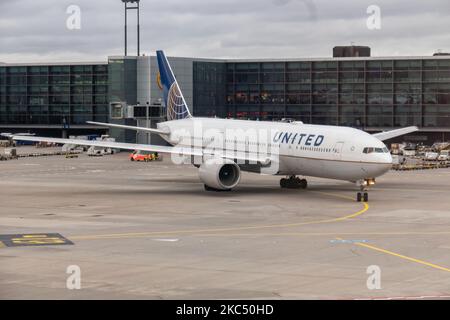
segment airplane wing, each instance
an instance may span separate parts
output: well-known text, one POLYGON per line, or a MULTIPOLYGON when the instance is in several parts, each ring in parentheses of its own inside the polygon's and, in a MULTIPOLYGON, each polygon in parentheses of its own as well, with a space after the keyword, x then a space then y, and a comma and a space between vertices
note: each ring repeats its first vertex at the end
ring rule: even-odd
POLYGON ((40 137, 26 136, 14 135, 13 140, 23 141, 44 142, 62 144, 81 145, 108 148, 130 150, 139 150, 153 152, 174 154, 190 156, 209 157, 216 157, 228 159, 235 161, 238 160, 242 160, 254 162, 258 162, 264 165, 268 165, 271 161, 271 158, 266 156, 265 157, 254 154, 242 154, 237 155, 232 153, 228 153, 221 150, 214 150, 198 148, 175 146, 161 146, 145 144, 136 144, 116 142, 106 141, 87 140, 40 137))
POLYGON ((13 140, 25 141, 42 142, 61 144, 81 145, 108 148, 130 150, 139 150, 152 152, 165 153, 174 153, 198 156, 202 156, 203 154, 201 150, 197 151, 192 148, 161 146, 142 144, 136 144, 107 141, 88 140, 74 139, 52 138, 46 137, 38 137, 24 136, 14 135, 13 140))
POLYGON ((399 136, 403 135, 420 130, 415 126, 410 126, 412 127, 408 127, 384 132, 377 133, 372 135, 382 141, 386 140, 399 136))
POLYGON ((138 131, 140 131, 152 133, 165 135, 169 135, 171 133, 162 130, 144 127, 131 126, 115 124, 107 123, 96 122, 90 121, 85 122, 87 123, 102 126, 117 128, 133 130, 138 131))

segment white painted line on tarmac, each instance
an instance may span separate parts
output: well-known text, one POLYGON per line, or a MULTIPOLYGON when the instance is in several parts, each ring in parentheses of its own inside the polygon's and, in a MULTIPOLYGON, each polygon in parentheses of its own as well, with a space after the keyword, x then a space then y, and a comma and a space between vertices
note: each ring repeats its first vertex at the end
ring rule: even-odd
POLYGON ((180 240, 178 239, 153 239, 154 241, 165 242, 177 242, 180 240))

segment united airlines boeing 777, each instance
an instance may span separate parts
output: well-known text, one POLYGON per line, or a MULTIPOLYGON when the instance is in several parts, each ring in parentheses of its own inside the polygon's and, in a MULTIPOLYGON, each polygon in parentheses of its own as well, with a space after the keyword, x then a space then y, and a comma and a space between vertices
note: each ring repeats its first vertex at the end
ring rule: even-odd
POLYGON ((137 127, 106 123, 88 122, 98 125, 146 132, 161 135, 171 146, 163 146, 102 141, 87 141, 81 140, 23 136, 13 136, 14 140, 37 141, 64 144, 84 145, 131 150, 139 150, 171 154, 175 163, 193 163, 199 170, 199 177, 208 191, 229 191, 238 185, 242 171, 285 176, 280 181, 281 188, 307 188, 307 180, 301 177, 308 176, 342 180, 353 182, 358 186, 357 201, 368 201, 367 187, 375 183, 375 179, 388 171, 392 164, 392 156, 382 141, 418 130, 417 126, 378 133, 371 135, 358 129, 347 127, 303 124, 302 122, 272 122, 192 117, 174 74, 163 51, 156 51, 167 116, 167 121, 158 123, 156 128, 137 127))

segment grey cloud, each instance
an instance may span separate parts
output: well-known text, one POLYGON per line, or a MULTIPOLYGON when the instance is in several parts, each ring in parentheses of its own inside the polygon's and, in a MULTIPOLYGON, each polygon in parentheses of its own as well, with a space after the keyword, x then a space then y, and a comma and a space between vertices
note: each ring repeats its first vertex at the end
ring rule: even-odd
MULTIPOLYGON (((220 58, 224 57, 245 58, 330 56, 333 46, 353 43, 372 46, 374 55, 428 55, 439 49, 450 52, 450 5, 447 0, 411 1, 361 0, 327 1, 323 0, 174 0, 159 1, 141 0, 141 51, 151 55, 157 49, 165 49, 169 55, 220 58), (371 31, 366 28, 367 7, 372 4, 380 5, 382 15, 382 29, 371 31)), ((9 62, 40 61, 103 60, 109 55, 123 54, 123 3, 118 0, 74 0, 70 1, 43 0, 39 1, 17 0, 13 2, 0 1, 0 61, 9 62), (82 11, 82 29, 70 31, 66 27, 66 8, 72 4, 79 5, 82 11)), ((133 11, 129 13, 130 51, 133 53, 135 35, 133 11)))

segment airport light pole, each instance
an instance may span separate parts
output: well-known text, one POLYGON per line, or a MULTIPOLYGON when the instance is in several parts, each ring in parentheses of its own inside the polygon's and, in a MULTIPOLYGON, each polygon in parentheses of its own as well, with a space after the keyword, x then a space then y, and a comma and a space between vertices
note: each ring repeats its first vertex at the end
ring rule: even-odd
POLYGON ((125 43, 124 51, 124 55, 127 56, 127 14, 128 10, 137 10, 137 56, 140 56, 140 0, 121 0, 124 4, 125 11, 125 15, 124 36, 124 45, 125 43))

